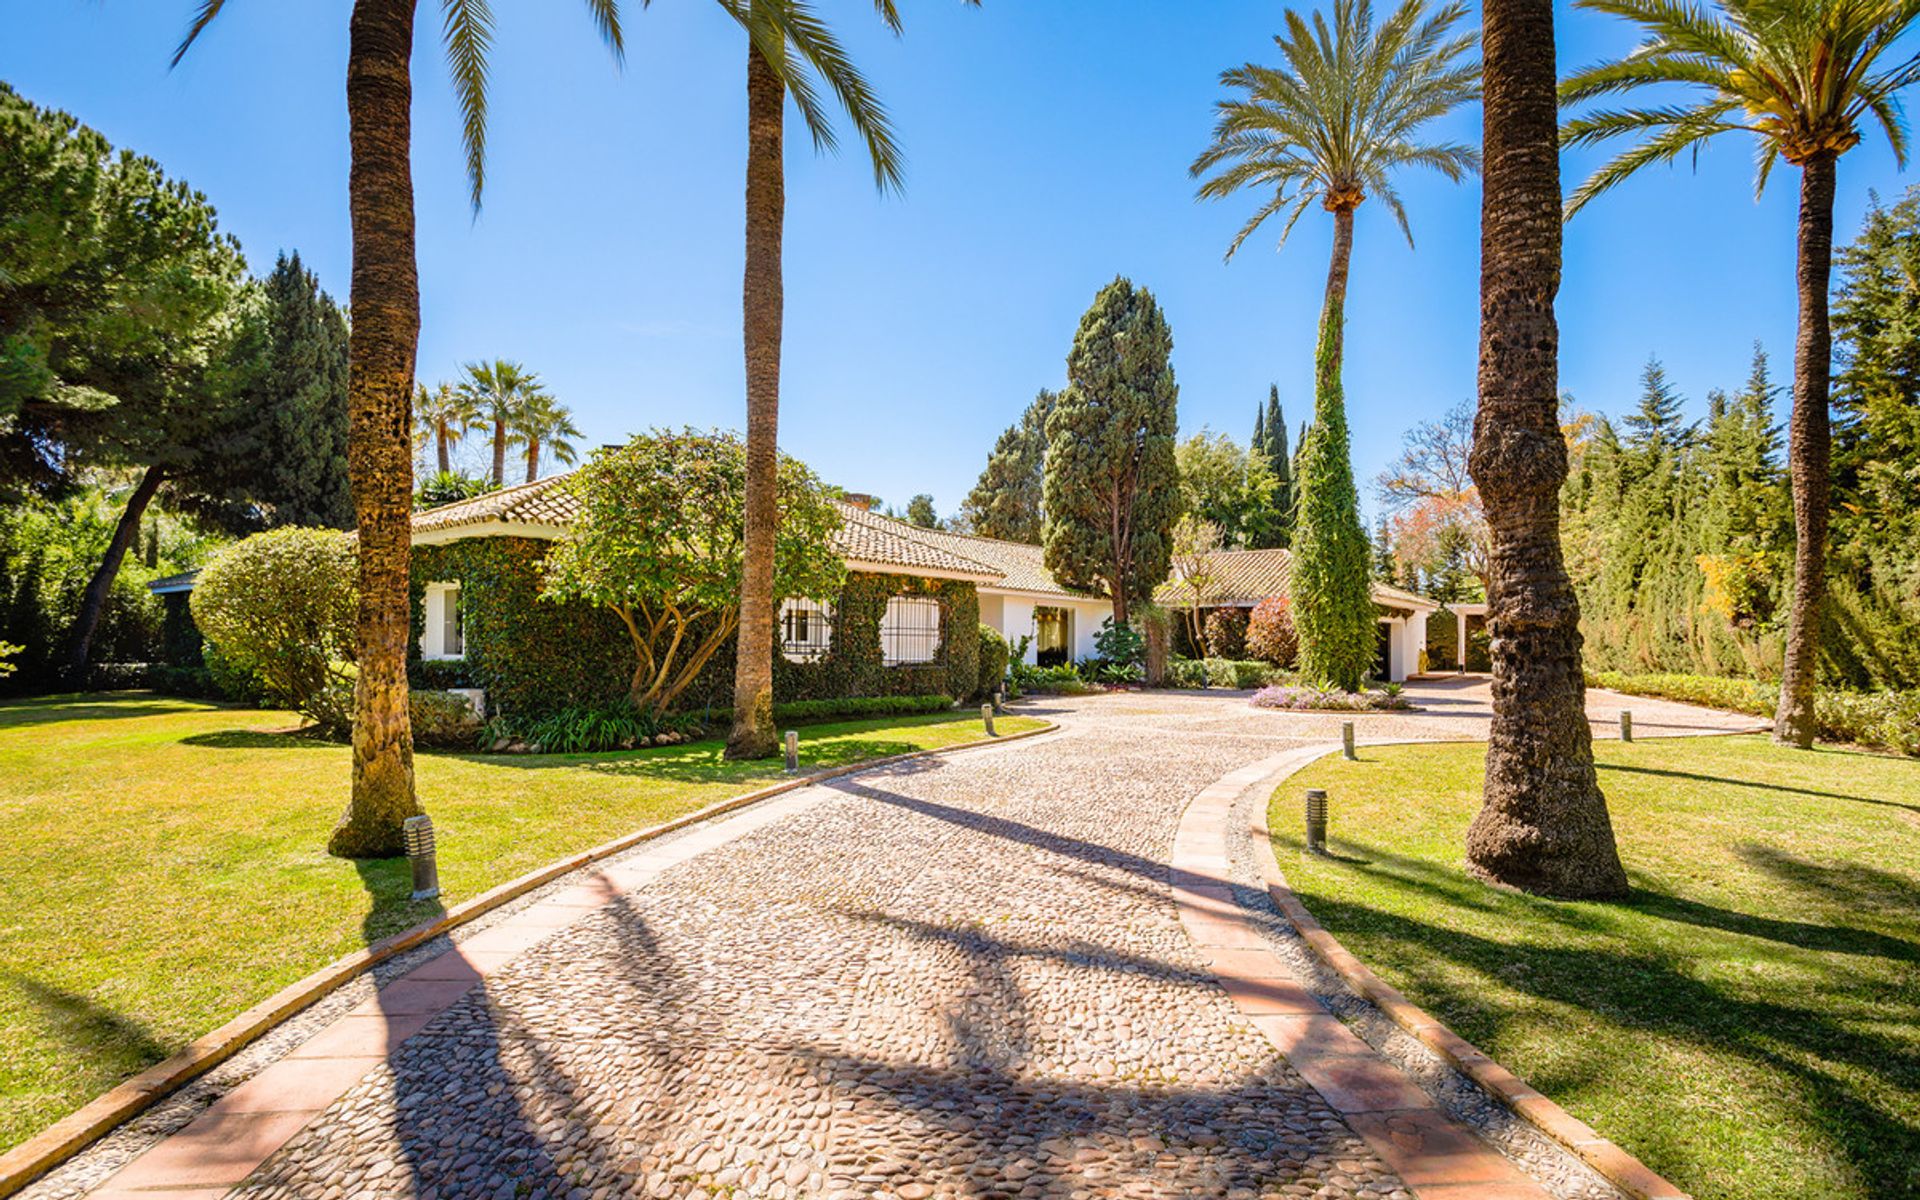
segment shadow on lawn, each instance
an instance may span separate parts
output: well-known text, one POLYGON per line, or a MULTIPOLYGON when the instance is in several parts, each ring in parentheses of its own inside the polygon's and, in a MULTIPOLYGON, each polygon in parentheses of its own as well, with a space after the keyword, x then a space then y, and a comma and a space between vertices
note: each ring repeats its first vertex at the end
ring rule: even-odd
MULTIPOLYGON (((446 755, 461 761, 518 770, 570 769, 607 775, 640 777, 694 783, 724 782, 731 780, 773 782, 784 777, 781 757, 733 763, 723 757, 724 742, 711 740, 677 746, 591 754, 554 754, 524 755, 461 753, 446 755)), ((801 774, 914 751, 922 748, 909 742, 886 739, 841 739, 809 746, 803 735, 800 748, 801 774)))
POLYGON ((205 748, 255 750, 346 749, 346 743, 329 739, 308 727, 295 730, 274 731, 268 730, 223 730, 190 735, 178 739, 180 744, 205 748))
POLYGON ((90 997, 15 971, 0 972, 0 983, 16 991, 39 1011, 49 1029, 64 1043, 93 1062, 105 1051, 113 1070, 129 1074, 166 1058, 179 1047, 163 1042, 144 1023, 108 1007, 90 997))
POLYGON ((176 716, 195 711, 182 703, 159 700, 63 700, 42 697, 0 704, 0 730, 72 722, 84 722, 171 715, 176 716))
POLYGON ((1711 775, 1677 770, 1634 766, 1596 761, 1596 770, 1603 772, 1614 771, 1642 775, 1690 780, 1709 783, 1730 785, 1764 791, 1898 808, 1920 813, 1920 807, 1895 801, 1794 787, 1786 785, 1720 775, 1711 775))
MULTIPOLYGON (((1622 905, 1569 904, 1488 889, 1436 864, 1348 840, 1348 847, 1376 860, 1359 874, 1437 903, 1440 911, 1476 910, 1496 919, 1501 929, 1532 930, 1537 936, 1508 940, 1297 887, 1302 903, 1337 936, 1388 943, 1407 992, 1498 1058, 1507 1024, 1538 1019, 1540 1010, 1517 1011, 1474 981, 1476 977, 1625 1031, 1646 1030, 1713 1055, 1742 1060, 1771 1082, 1772 1095, 1752 1090, 1735 1103, 1762 1104, 1796 1128, 1796 1136, 1841 1155, 1882 1196, 1920 1195, 1911 1110, 1896 1098, 1920 1094, 1920 1047, 1874 1031, 1910 1028, 1920 1020, 1920 1001, 1909 985, 1920 946, 1879 932, 1732 912, 1638 885, 1622 905), (1721 961, 1708 946, 1686 941, 1674 950, 1629 940, 1622 913, 1712 929, 1847 958, 1825 964, 1804 959, 1729 986, 1703 979, 1700 963, 1721 961)), ((1716 1160, 1699 1154, 1700 1140, 1656 1118, 1613 1133, 1670 1174, 1683 1162, 1711 1172, 1716 1160)), ((1580 1079, 1540 1073, 1531 1080, 1550 1096, 1577 1103, 1580 1079)), ((1789 886, 1835 887, 1831 873, 1816 867, 1814 875, 1782 873, 1789 886)), ((1363 958, 1383 956, 1349 942, 1363 958)), ((1796 872, 1810 866, 1782 855, 1796 872)), ((1525 1076, 1528 1065, 1508 1061, 1525 1076)))

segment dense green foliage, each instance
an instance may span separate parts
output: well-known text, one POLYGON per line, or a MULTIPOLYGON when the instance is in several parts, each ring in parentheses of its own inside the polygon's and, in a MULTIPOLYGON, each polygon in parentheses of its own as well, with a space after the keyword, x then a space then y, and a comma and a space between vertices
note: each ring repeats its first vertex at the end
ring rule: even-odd
POLYGON ((999 435, 979 479, 962 505, 962 519, 975 535, 1039 545, 1043 528, 1044 467, 1047 441, 1046 425, 1058 395, 1042 388, 1017 422, 999 435))
POLYGON ((1115 621, 1126 624, 1128 605, 1148 602, 1169 571, 1173 525, 1180 507, 1175 447, 1178 389, 1171 364, 1172 332, 1151 293, 1122 276, 1103 288, 1083 317, 1067 360, 1068 382, 1047 421, 1043 540, 1046 567, 1064 587, 1104 594, 1113 600, 1115 621))
POLYGON ((1833 316, 1839 370, 1835 382, 1834 506, 1828 580, 1837 638, 1828 637, 1829 671, 1851 681, 1920 688, 1920 288, 1920 189, 1911 189, 1898 204, 1870 211, 1856 240, 1838 253, 1839 276, 1833 316))
POLYGON ((336 531, 290 527, 254 535, 223 549, 202 570, 192 594, 193 617, 205 637, 227 663, 261 681, 271 702, 300 712, 333 736, 344 736, 352 727, 354 619, 357 605, 354 544, 348 535, 336 531))
POLYGON ((1176 446, 1176 461, 1184 514, 1216 529, 1223 548, 1257 548, 1275 543, 1278 521, 1275 512, 1281 487, 1268 456, 1241 446, 1226 434, 1215 434, 1204 428, 1176 446))
POLYGON ((988 696, 1000 689, 1006 676, 1012 649, 998 630, 983 622, 979 627, 978 664, 978 686, 977 695, 988 696))
MULTIPOLYGON (((1294 537, 1291 583, 1294 621, 1300 642, 1299 669, 1306 679, 1356 692, 1375 659, 1376 617, 1371 598, 1369 545, 1361 520, 1351 461, 1348 427, 1337 362, 1325 362, 1331 355, 1329 330, 1323 328, 1318 353, 1323 360, 1316 376, 1323 381, 1316 402, 1315 421, 1303 445, 1298 484, 1300 500, 1294 537)), ((1327 320, 1340 320, 1336 312, 1327 320)))
MULTIPOLYGON (((120 473, 99 473, 107 485, 80 488, 52 498, 22 497, 0 511, 0 639, 23 647, 14 660, 17 671, 3 681, 7 691, 44 692, 58 686, 63 637, 78 610, 82 591, 100 562, 122 512, 126 487, 120 473)), ((180 661, 168 656, 169 629, 162 603, 149 593, 146 583, 199 563, 210 543, 188 523, 164 511, 150 512, 123 567, 110 585, 94 640, 96 662, 180 661)))
POLYGON ((354 518, 347 463, 347 317, 296 255, 280 257, 267 278, 249 287, 240 309, 240 327, 228 354, 233 419, 203 465, 202 496, 186 498, 190 507, 234 533, 288 525, 350 528, 354 518))
MULTIPOLYGON (((581 506, 567 536, 547 559, 544 597, 555 602, 580 601, 609 609, 627 631, 637 661, 628 689, 635 708, 654 715, 669 711, 738 627, 746 473, 745 445, 733 434, 657 431, 597 452, 566 484, 581 506)), ((807 467, 787 455, 777 464, 781 519, 774 550, 775 596, 825 598, 839 592, 845 567, 830 543, 842 520, 826 489, 807 467)))

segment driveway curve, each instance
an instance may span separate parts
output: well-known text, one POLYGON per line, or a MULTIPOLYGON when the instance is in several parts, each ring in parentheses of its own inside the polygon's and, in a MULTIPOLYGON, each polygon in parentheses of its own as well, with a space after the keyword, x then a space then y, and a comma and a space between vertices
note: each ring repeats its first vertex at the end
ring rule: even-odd
MULTIPOLYGON (((1409 1186, 1238 1010, 1183 927, 1169 890, 1175 837, 1189 800, 1245 763, 1338 737, 1341 717, 1253 711, 1238 694, 1137 693, 1030 703, 1062 730, 1020 743, 875 769, 793 793, 591 871, 507 930, 490 930, 397 982, 285 1059, 299 1070, 244 1104, 245 1085, 112 1178, 94 1195, 302 1197, 899 1197, 1205 1196, 1436 1197, 1475 1194, 1409 1186)), ((1486 682, 1469 678, 1413 685, 1422 713, 1360 717, 1362 738, 1459 739, 1485 736, 1486 682)), ((1643 736, 1744 727, 1750 719, 1595 692, 1592 715, 1603 732, 1625 703, 1643 736)))

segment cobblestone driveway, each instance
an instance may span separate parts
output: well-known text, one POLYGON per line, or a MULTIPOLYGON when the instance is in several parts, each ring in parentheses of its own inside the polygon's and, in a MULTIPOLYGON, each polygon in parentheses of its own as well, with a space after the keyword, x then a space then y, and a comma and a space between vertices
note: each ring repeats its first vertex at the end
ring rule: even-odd
MULTIPOLYGON (((690 858, 525 950, 411 1037, 267 1161, 241 1188, 245 1196, 769 1197, 1411 1196, 1407 1189, 1229 1002, 1178 922, 1166 888, 1171 843, 1185 803, 1224 772, 1278 750, 1337 737, 1339 719, 1260 713, 1226 697, 1146 694, 1036 704, 1065 728, 1042 739, 870 771, 787 797, 779 819, 690 858)), ((1428 715, 1365 719, 1360 736, 1474 737, 1482 728, 1471 683, 1429 689, 1428 715)), ((1634 701, 1639 728, 1657 733, 1656 705, 1634 701)), ((1700 710, 1675 710, 1674 722, 1698 721, 1700 710)))

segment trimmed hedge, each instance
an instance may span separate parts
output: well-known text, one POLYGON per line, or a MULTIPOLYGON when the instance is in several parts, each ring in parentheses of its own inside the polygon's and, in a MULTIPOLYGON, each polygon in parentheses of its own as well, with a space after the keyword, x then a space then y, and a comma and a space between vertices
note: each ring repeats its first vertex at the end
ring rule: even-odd
POLYGON ((1000 689, 1007 673, 1011 652, 1010 646, 1000 632, 982 623, 979 628, 978 671, 978 686, 975 695, 988 696, 1000 689))
MULTIPOLYGON (((1820 738, 1892 750, 1907 755, 1920 757, 1920 690, 1868 692, 1819 691, 1815 698, 1815 714, 1820 738)), ((1777 703, 1777 687, 1748 680, 1679 674, 1630 675, 1618 672, 1588 672, 1587 685, 1633 695, 1653 697, 1771 718, 1777 703)))
POLYGON ((1204 659, 1176 659, 1169 663, 1167 675, 1168 685, 1175 688, 1196 688, 1209 687, 1239 689, 1251 689, 1290 681, 1290 673, 1261 660, 1240 660, 1211 657, 1204 659))
POLYGON ((798 724, 850 717, 913 715, 951 711, 956 703, 952 697, 944 695, 928 695, 912 696, 897 695, 893 696, 855 697, 798 701, 775 705, 774 712, 778 724, 798 724))

